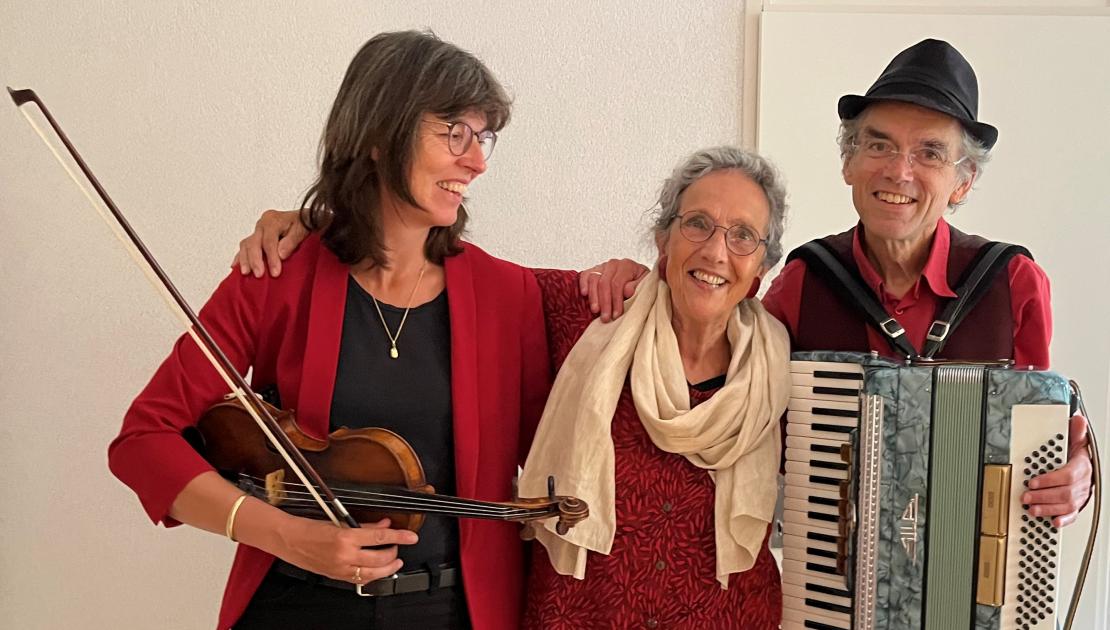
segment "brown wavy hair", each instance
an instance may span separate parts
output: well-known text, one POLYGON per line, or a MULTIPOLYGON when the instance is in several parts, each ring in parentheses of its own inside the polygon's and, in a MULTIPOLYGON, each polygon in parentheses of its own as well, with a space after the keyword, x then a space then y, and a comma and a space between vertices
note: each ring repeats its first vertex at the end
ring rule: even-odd
MULTIPOLYGON (((419 207, 407 183, 417 138, 417 128, 426 113, 450 120, 469 112, 484 113, 489 130, 500 131, 510 119, 511 101, 498 81, 479 59, 429 32, 405 31, 378 34, 363 45, 350 63, 331 110, 319 147, 319 174, 304 196, 300 219, 309 230, 324 229, 322 241, 346 265, 367 261, 376 266, 389 267, 380 219, 380 195, 383 188, 415 207, 419 207), (377 149, 376 161, 370 154, 377 149)), ((460 240, 469 217, 464 206, 459 208, 457 221, 449 227, 432 227, 425 244, 425 256, 435 264, 461 251, 460 240)))

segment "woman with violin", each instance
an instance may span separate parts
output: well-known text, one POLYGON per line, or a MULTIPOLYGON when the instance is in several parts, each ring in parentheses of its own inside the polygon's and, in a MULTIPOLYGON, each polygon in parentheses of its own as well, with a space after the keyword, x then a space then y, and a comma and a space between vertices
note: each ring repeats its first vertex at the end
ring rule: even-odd
MULTIPOLYGON (((254 278, 234 272, 223 281, 199 316, 240 374, 251 370, 254 388, 275 393, 285 411, 278 416, 303 452, 319 458, 331 432, 333 449, 361 427, 382 427, 403 436, 420 456, 428 483, 439 493, 489 501, 509 499, 512 479, 538 421, 549 385, 548 357, 539 292, 533 274, 460 240, 468 218, 463 203, 468 185, 485 171, 500 129, 509 121, 510 102, 496 79, 477 58, 425 32, 379 34, 364 45, 349 65, 322 136, 319 175, 307 193, 302 222, 319 230, 286 260, 282 276, 254 278)), ((194 447, 217 454, 239 438, 225 436, 206 410, 220 402, 228 390, 195 342, 183 336, 130 408, 108 454, 111 471, 136 492, 150 519, 168 526, 185 523, 240 542, 219 614, 219 628, 452 627, 515 628, 521 619, 524 558, 517 525, 498 521, 428 517, 419 535, 385 519, 343 529, 295 508, 302 493, 287 479, 242 476, 229 482, 194 447), (199 441, 186 439, 201 417, 199 441)), ((361 466, 337 450, 320 471, 361 466)), ((352 504, 373 493, 361 490, 339 497, 352 504)), ((272 456, 272 449, 259 440, 256 455, 272 456)))

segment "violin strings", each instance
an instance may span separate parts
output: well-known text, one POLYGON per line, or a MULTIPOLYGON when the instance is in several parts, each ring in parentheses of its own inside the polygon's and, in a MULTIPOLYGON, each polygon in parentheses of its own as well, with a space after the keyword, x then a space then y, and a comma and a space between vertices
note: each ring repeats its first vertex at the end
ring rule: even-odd
MULTIPOLYGON (((356 500, 345 503, 359 508, 370 509, 385 512, 414 512, 493 520, 504 520, 525 519, 529 517, 541 518, 550 515, 546 512, 533 513, 523 509, 520 514, 500 513, 495 513, 434 507, 419 507, 408 504, 392 504, 388 502, 373 502, 365 503, 356 500)), ((287 497, 284 502, 305 506, 315 509, 315 505, 308 499, 287 497)))
MULTIPOLYGON (((490 504, 473 500, 395 489, 389 491, 356 489, 336 487, 332 489, 344 503, 359 507, 387 510, 414 510, 431 513, 450 514, 479 518, 504 519, 533 515, 540 516, 551 512, 550 508, 523 508, 490 504)), ((288 500, 309 505, 313 502, 303 498, 306 493, 303 485, 291 482, 281 482, 282 488, 288 500)), ((265 495, 263 480, 242 474, 241 478, 250 479, 255 487, 255 494, 261 496, 265 495)))
MULTIPOLYGON (((515 510, 528 510, 528 508, 519 508, 488 503, 474 500, 442 495, 422 493, 403 489, 366 486, 371 489, 351 488, 341 488, 347 498, 367 497, 372 500, 376 498, 401 501, 410 500, 417 503, 429 505, 459 506, 473 509, 500 512, 515 510)), ((304 485, 293 482, 282 482, 283 489, 287 492, 303 492, 304 485)), ((257 485, 261 484, 262 480, 255 478, 251 479, 257 485)))
MULTIPOLYGON (((371 501, 365 502, 355 499, 344 502, 356 507, 386 511, 397 511, 404 512, 415 511, 427 513, 498 520, 505 520, 530 516, 541 517, 547 515, 548 511, 517 508, 509 508, 504 512, 492 512, 480 510, 454 509, 436 506, 417 506, 410 503, 402 503, 386 501, 371 501)), ((316 509, 314 502, 303 497, 293 497, 286 495, 283 502, 316 509)), ((264 500, 265 496, 256 490, 255 495, 264 500)))

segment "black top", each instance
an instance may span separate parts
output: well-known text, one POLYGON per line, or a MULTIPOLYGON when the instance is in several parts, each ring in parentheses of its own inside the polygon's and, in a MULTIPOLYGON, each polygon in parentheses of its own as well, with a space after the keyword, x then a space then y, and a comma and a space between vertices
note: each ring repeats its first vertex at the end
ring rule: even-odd
POLYGON ((726 375, 722 374, 711 378, 696 384, 687 384, 692 388, 700 392, 707 392, 724 387, 726 375))
MULTIPOLYGON (((391 344, 371 296, 353 278, 349 278, 341 342, 330 419, 331 431, 343 426, 352 428, 381 427, 397 433, 411 445, 422 462, 427 480, 439 494, 455 495, 454 445, 452 420, 449 312, 446 291, 427 303, 412 308, 397 340, 398 358, 390 358, 391 344)), ((457 520, 445 516, 427 515, 416 545, 399 547, 399 556, 404 562, 403 571, 421 570, 425 564, 457 563, 459 544, 457 520)), ((396 334, 405 309, 377 302, 391 333, 396 334)))

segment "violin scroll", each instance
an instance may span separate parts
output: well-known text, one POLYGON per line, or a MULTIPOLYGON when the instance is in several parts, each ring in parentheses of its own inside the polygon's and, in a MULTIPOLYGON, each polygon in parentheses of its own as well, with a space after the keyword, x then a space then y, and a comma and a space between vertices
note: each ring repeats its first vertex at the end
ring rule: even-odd
POLYGON ((574 497, 558 497, 558 521, 556 525, 557 534, 564 535, 575 525, 588 517, 589 511, 586 502, 574 497))
POLYGON ((548 476, 548 499, 557 505, 558 521, 556 525, 556 533, 564 535, 579 522, 588 517, 589 512, 587 503, 575 497, 565 496, 556 496, 555 491, 555 481, 554 476, 548 476))
POLYGON ((588 504, 581 499, 571 496, 563 496, 555 494, 555 480, 553 476, 548 476, 548 495, 547 499, 527 498, 519 497, 515 478, 513 484, 513 504, 521 506, 528 506, 531 512, 528 517, 519 519, 521 521, 545 520, 549 518, 557 518, 556 531, 559 535, 564 535, 577 524, 589 516, 588 504))

